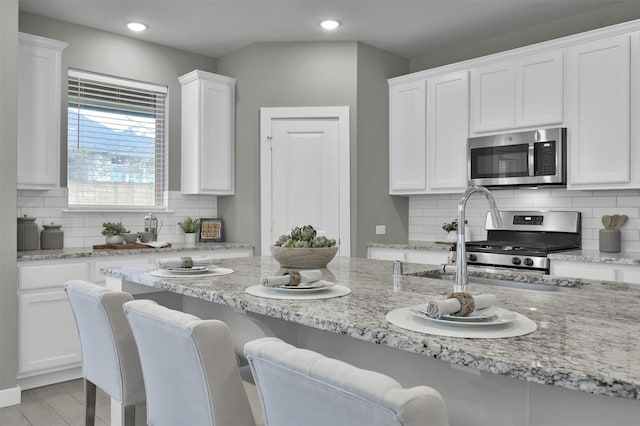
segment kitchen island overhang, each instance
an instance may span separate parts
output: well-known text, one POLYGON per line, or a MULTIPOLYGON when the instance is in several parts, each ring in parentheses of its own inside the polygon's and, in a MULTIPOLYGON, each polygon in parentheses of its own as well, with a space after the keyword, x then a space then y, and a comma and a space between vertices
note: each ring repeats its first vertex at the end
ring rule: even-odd
MULTIPOLYGON (((245 289, 258 283, 260 279, 278 272, 279 266, 270 256, 217 261, 218 266, 234 269, 234 273, 228 276, 192 279, 152 277, 145 273, 154 268, 148 265, 106 268, 103 272, 108 278, 107 285, 116 288, 131 283, 170 292, 198 300, 231 307, 236 311, 274 318, 296 325, 395 349, 418 356, 425 360, 434 358, 471 371, 486 372, 534 383, 580 391, 589 394, 614 396, 616 401, 625 400, 630 410, 640 413, 640 348, 638 303, 640 292, 638 288, 621 284, 591 283, 561 292, 544 292, 471 284, 470 292, 496 294, 501 306, 523 314, 537 322, 538 330, 532 334, 515 338, 493 339, 465 339, 441 337, 404 330, 387 322, 384 315, 395 308, 423 303, 450 290, 451 283, 441 280, 415 276, 391 277, 391 262, 354 258, 337 258, 323 271, 325 279, 350 287, 352 291, 350 295, 338 298, 303 302, 260 298, 246 294, 245 289)), ((429 266, 405 264, 405 274, 429 269, 429 266)))

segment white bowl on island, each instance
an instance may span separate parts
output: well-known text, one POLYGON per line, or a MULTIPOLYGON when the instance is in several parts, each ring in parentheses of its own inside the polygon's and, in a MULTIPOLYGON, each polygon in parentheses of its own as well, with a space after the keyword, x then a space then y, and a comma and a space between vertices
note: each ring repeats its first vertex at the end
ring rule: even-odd
POLYGON ((319 268, 325 268, 330 261, 334 258, 338 250, 338 246, 327 247, 295 248, 283 247, 274 245, 270 247, 272 255, 279 264, 284 268, 314 269, 319 268))

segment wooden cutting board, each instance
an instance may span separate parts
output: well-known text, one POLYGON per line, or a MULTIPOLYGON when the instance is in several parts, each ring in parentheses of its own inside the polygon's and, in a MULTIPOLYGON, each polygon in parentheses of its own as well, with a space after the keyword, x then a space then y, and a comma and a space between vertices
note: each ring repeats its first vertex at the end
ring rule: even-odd
MULTIPOLYGON (((129 244, 110 245, 110 244, 93 245, 93 250, 116 250, 139 249, 149 249, 154 248, 144 244, 133 243, 129 244)), ((170 248, 172 244, 168 243, 167 245, 161 248, 170 248)))

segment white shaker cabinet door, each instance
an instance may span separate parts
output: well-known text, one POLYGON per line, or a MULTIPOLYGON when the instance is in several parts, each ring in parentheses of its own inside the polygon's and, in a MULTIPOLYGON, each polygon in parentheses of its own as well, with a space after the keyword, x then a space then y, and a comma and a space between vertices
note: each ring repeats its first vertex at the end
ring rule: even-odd
POLYGON ((601 189, 637 187, 632 178, 632 165, 637 169, 637 163, 634 159, 636 148, 631 146, 630 132, 631 100, 630 94, 631 86, 631 35, 624 35, 576 45, 568 48, 567 93, 567 113, 569 174, 567 186, 571 189, 601 189))
POLYGON ((195 70, 179 78, 182 86, 181 139, 181 193, 188 194, 232 195, 234 191, 234 137, 235 79, 199 70, 195 70))
POLYGON ((516 127, 524 127, 557 124, 563 123, 563 50, 559 49, 554 51, 525 56, 516 60, 515 92, 516 108, 516 127))
POLYGON ((62 42, 28 34, 20 33, 18 52, 18 104, 17 189, 51 190, 59 187, 60 153, 60 98, 61 76, 61 52, 68 45, 62 42))
POLYGON ((511 61, 506 61, 475 68, 471 72, 471 111, 473 132, 486 132, 504 129, 513 128, 515 123, 515 63, 511 61))
POLYGON ((468 105, 468 73, 465 71, 428 79, 427 86, 428 97, 427 106, 427 156, 428 188, 431 193, 441 192, 446 193, 464 192, 467 186, 467 160, 466 145, 469 134, 468 105))
POLYGON ((71 306, 64 289, 29 293, 19 295, 19 375, 23 376, 38 372, 51 371, 65 367, 79 366, 82 360, 80 343, 76 325, 71 306))
POLYGON ((416 194, 425 193, 427 189, 426 180, 426 84, 424 80, 396 84, 390 83, 390 118, 389 127, 390 131, 389 152, 390 159, 389 172, 390 194, 416 194))

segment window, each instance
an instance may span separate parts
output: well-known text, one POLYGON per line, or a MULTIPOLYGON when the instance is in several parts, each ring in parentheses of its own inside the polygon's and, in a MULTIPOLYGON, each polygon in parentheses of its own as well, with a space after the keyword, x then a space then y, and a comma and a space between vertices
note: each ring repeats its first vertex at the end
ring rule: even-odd
POLYGON ((167 103, 167 87, 74 70, 68 70, 68 117, 67 170, 68 202, 70 208, 135 209, 164 208, 166 203, 167 173, 166 109, 167 103))

